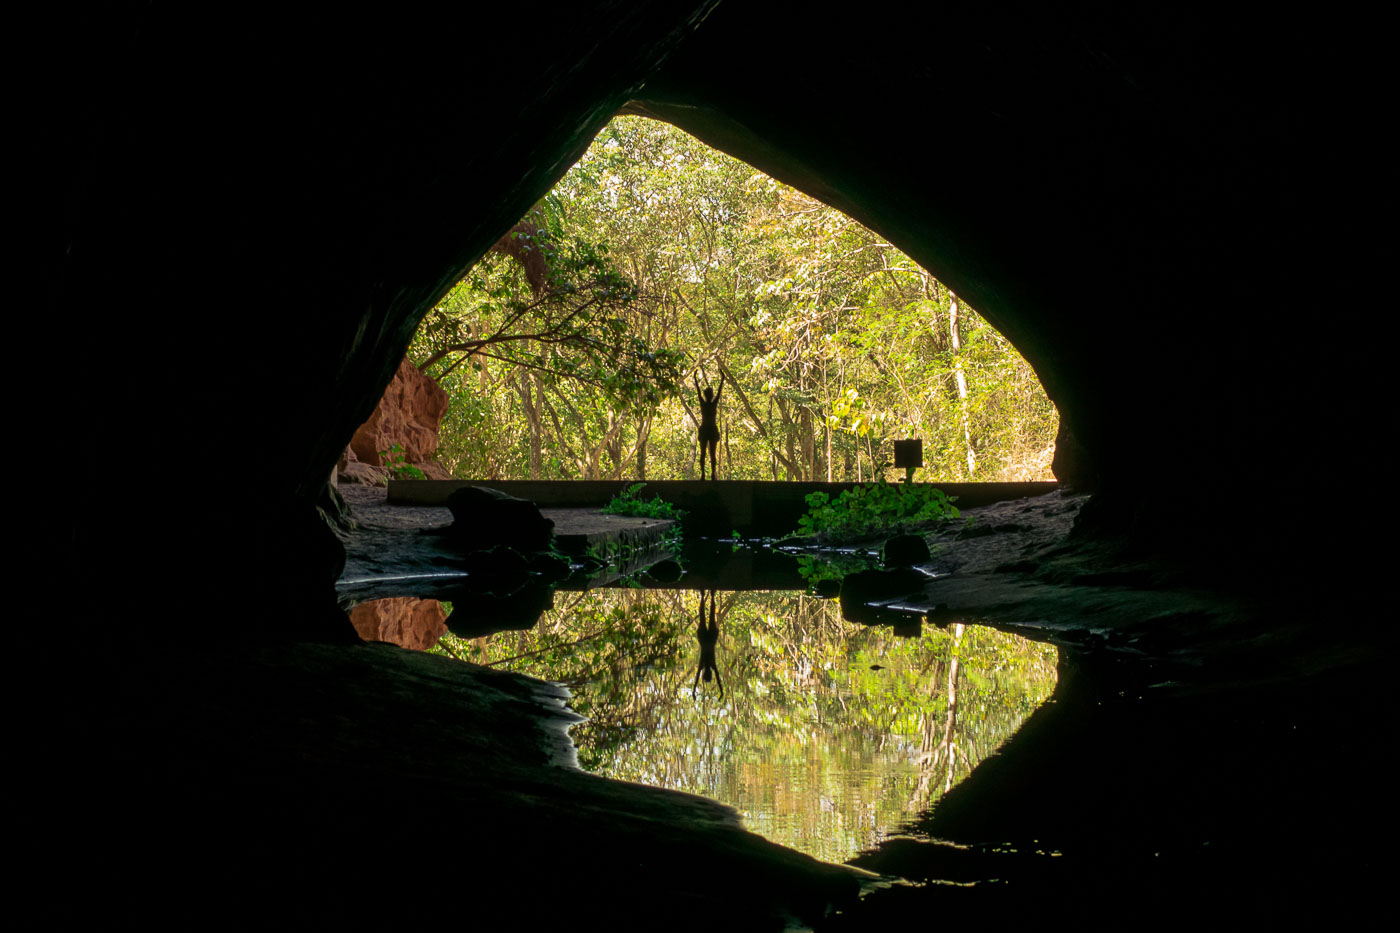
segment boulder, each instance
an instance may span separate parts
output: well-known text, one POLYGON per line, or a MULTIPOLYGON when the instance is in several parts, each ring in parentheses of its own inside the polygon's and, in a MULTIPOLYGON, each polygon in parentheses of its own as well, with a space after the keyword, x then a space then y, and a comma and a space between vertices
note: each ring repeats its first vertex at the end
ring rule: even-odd
POLYGON ((932 557, 923 535, 913 534, 903 534, 890 539, 884 544, 882 560, 885 566, 893 568, 907 567, 928 562, 932 557))
POLYGON ((341 459, 342 478, 355 482, 381 484, 393 472, 385 467, 381 453, 398 447, 395 457, 401 456, 403 464, 417 468, 429 479, 450 479, 449 472, 434 460, 438 445, 438 432, 448 407, 447 393, 406 358, 400 364, 371 415, 355 432, 341 459))
POLYGON ((542 581, 533 581, 505 597, 470 591, 459 592, 452 600, 454 612, 446 618, 446 627, 454 634, 463 638, 475 638, 509 630, 524 631, 535 626, 543 612, 553 608, 553 588, 542 581))
POLYGON ((554 522, 543 517, 537 505, 531 501, 511 496, 501 491, 484 487, 464 487, 453 492, 448 499, 448 506, 455 520, 448 530, 448 537, 460 544, 469 545, 472 550, 483 550, 496 545, 504 545, 519 551, 537 551, 549 549, 552 541, 554 522))

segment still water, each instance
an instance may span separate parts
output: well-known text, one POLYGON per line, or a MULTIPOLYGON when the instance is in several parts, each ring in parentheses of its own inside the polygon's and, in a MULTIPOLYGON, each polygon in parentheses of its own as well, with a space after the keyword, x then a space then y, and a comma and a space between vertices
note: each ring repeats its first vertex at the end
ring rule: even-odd
POLYGON ((748 828, 773 841, 831 862, 843 862, 897 832, 1009 738, 1055 688, 1055 648, 977 626, 922 627, 918 634, 845 622, 835 602, 796 593, 620 588, 561 594, 533 628, 468 639, 448 634, 434 651, 564 684, 574 694, 570 706, 587 720, 571 730, 581 767, 601 775, 699 794, 735 807, 748 828))

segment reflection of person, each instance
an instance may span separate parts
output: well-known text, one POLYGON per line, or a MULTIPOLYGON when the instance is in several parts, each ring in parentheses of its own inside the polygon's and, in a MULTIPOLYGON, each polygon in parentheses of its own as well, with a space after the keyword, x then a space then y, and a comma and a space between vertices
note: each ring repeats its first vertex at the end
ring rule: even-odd
POLYGON ((723 696, 724 689, 719 673, 716 656, 716 648, 719 636, 719 629, 716 619, 716 593, 713 589, 709 593, 709 618, 707 627, 705 614, 706 592, 701 590, 697 632, 696 637, 700 647, 700 654, 693 691, 693 697, 697 692, 701 676, 707 683, 713 678, 719 689, 719 696, 723 696))
POLYGON ((709 452, 711 481, 716 479, 717 448, 720 437, 717 419, 718 408, 725 381, 724 373, 721 373, 718 392, 707 386, 701 391, 698 377, 691 374, 697 390, 697 398, 701 413, 701 423, 699 427, 700 463, 701 480, 705 479, 705 459, 707 447, 709 452))

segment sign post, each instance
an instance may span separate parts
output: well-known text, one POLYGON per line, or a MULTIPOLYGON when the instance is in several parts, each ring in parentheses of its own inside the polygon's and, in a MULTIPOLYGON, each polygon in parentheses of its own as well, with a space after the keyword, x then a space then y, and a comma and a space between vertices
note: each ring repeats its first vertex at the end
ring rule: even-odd
POLYGON ((906 470, 905 483, 912 485, 914 470, 923 466, 921 439, 894 440, 894 464, 896 468, 902 468, 906 470))

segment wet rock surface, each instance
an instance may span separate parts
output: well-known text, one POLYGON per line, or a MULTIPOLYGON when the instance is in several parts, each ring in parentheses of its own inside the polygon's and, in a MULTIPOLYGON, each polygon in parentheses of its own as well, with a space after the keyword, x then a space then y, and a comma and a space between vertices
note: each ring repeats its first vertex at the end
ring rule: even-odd
POLYGON ((1330 635, 1282 622, 1290 617, 1267 592, 1140 553, 1107 539, 1076 536, 1075 523, 1086 497, 1059 493, 967 511, 970 520, 927 533, 930 557, 914 569, 868 571, 846 577, 842 596, 862 620, 916 638, 922 621, 937 625, 989 624, 1060 645, 1060 684, 1050 703, 1032 716, 1014 739, 896 838, 855 859, 853 865, 934 888, 874 887, 862 901, 815 924, 816 929, 863 930, 880 923, 913 923, 935 912, 946 918, 1032 923, 1049 908, 1094 924, 1110 916, 1191 923, 1202 914, 1283 921, 1318 909, 1317 882, 1324 877, 1347 905, 1337 915, 1360 918, 1354 909, 1380 881, 1359 837, 1376 819, 1387 754, 1361 713, 1384 702, 1383 654, 1365 647, 1370 636, 1339 630, 1330 635), (1334 738, 1346 744, 1358 766, 1339 779, 1311 749, 1334 738))

